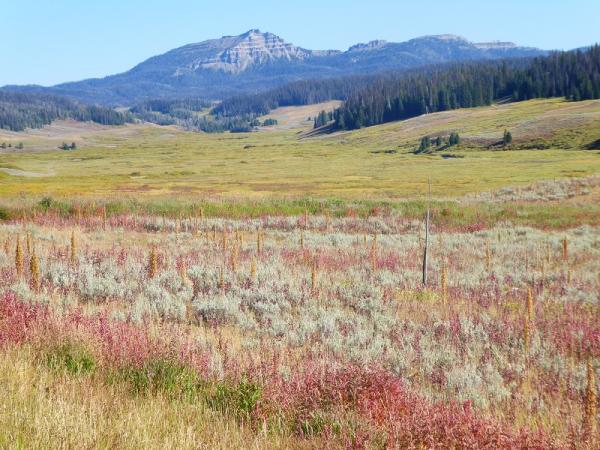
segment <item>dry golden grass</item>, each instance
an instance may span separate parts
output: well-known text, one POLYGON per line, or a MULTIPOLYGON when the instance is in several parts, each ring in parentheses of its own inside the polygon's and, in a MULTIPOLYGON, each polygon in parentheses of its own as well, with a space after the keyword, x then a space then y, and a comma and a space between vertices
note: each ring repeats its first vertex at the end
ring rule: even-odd
MULTIPOLYGON (((106 138, 127 138, 134 137, 144 130, 156 126, 149 124, 128 124, 124 126, 105 126, 90 122, 79 122, 72 120, 60 120, 40 129, 29 129, 23 132, 16 132, 8 130, 0 129, 0 142, 9 142, 15 145, 20 142, 25 142, 24 152, 56 150, 64 142, 76 142, 81 146, 91 145, 106 138)), ((16 149, 2 151, 5 153, 15 153, 16 149)), ((171 127, 163 127, 166 133, 171 127)))
POLYGON ((233 420, 214 412, 201 404, 164 398, 156 395, 133 396, 121 386, 108 386, 94 375, 74 377, 55 372, 36 361, 33 351, 28 347, 0 352, 0 388, 4 396, 0 411, 0 448, 104 449, 109 448, 132 449, 146 448, 167 449, 267 449, 300 447, 305 446, 297 440, 293 443, 285 438, 247 430, 233 420))
POLYGON ((342 101, 330 101, 321 103, 297 107, 284 107, 278 108, 272 111, 267 115, 261 117, 261 122, 269 118, 277 120, 278 124, 272 127, 264 127, 263 130, 309 129, 313 128, 313 121, 308 119, 314 119, 322 111, 332 111, 336 109, 341 105, 342 101))

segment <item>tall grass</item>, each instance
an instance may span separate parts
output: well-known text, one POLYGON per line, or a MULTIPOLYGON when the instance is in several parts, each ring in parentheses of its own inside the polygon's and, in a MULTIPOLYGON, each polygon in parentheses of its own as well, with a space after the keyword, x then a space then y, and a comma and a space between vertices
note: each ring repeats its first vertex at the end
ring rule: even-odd
MULTIPOLYGON (((584 227, 556 232, 506 225, 489 230, 460 231, 436 229, 437 239, 431 240, 431 285, 424 290, 420 276, 422 222, 391 216, 328 218, 324 216, 271 217, 249 220, 175 218, 125 215, 120 223, 113 217, 106 231, 99 216, 91 221, 82 213, 81 222, 64 226, 39 215, 34 222, 0 224, 0 240, 28 231, 31 236, 28 272, 19 277, 12 253, 0 256, 0 358, 21 347, 32 350, 32 365, 56 379, 98 383, 110 397, 116 392, 137 403, 159 398, 169 405, 200 404, 267 446, 276 441, 294 447, 460 447, 463 441, 478 446, 547 448, 569 446, 592 448, 598 432, 594 416, 595 368, 600 354, 598 303, 599 288, 598 228, 584 227), (569 243, 569 265, 573 277, 569 281, 562 261, 548 261, 548 247, 559 249, 565 236, 569 243), (78 236, 77 265, 70 262, 75 228, 78 236), (491 271, 482 251, 485 247, 494 256, 491 271), (243 233, 252 233, 254 238, 245 243, 243 233), (592 365, 585 374, 588 356, 592 365)), ((89 427, 102 436, 113 436, 107 429, 89 427)), ((204 436, 202 429, 193 428, 194 436, 204 436)))

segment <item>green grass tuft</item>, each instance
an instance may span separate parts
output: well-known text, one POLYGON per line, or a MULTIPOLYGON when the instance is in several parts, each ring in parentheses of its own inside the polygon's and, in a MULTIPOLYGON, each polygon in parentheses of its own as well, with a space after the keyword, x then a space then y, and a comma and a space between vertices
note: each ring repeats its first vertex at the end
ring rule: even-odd
POLYGON ((220 412, 232 414, 239 419, 244 420, 248 419, 260 400, 262 394, 262 390, 260 386, 254 383, 242 380, 236 384, 231 384, 227 382, 222 382, 217 384, 214 389, 214 393, 207 400, 210 407, 220 412))
POLYGON ((52 370, 63 371, 75 375, 81 375, 93 372, 96 367, 95 358, 86 348, 79 344, 71 343, 67 342, 59 345, 51 349, 46 356, 46 363, 52 370))
POLYGON ((138 367, 134 366, 125 367, 118 370, 112 377, 113 381, 118 381, 125 382, 129 385, 132 392, 137 395, 157 394, 160 393, 172 398, 195 398, 199 392, 201 384, 197 374, 187 367, 179 364, 164 360, 152 360, 138 367))

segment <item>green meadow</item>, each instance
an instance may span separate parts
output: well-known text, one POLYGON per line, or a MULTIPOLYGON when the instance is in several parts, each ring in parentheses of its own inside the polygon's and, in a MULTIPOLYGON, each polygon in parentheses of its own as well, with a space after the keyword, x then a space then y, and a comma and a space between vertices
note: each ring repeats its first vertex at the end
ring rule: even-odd
MULTIPOLYGON (((310 114, 309 108, 291 115, 288 109, 284 109, 284 127, 241 134, 209 134, 188 132, 174 128, 138 125, 83 132, 78 137, 78 150, 68 151, 51 148, 34 150, 48 140, 39 134, 22 136, 26 150, 21 152, 6 152, 0 155, 0 201, 7 209, 36 204, 46 196, 56 201, 110 201, 116 210, 151 205, 145 208, 166 213, 200 205, 217 215, 250 215, 274 213, 296 214, 306 209, 344 214, 353 209, 361 215, 376 207, 391 207, 420 214, 427 194, 427 183, 431 180, 432 196, 449 211, 454 210, 454 200, 484 192, 493 192, 508 186, 518 189, 539 181, 587 177, 600 171, 600 151, 586 148, 600 138, 600 100, 574 103, 553 99, 509 104, 432 114, 405 121, 343 133, 313 135, 303 113, 310 114), (434 150, 428 154, 414 154, 422 136, 446 136, 457 131, 461 137, 461 145, 434 150), (515 136, 508 148, 498 144, 506 128, 515 136), (297 121, 290 124, 290 116, 297 121)), ((503 218, 512 216, 497 211, 500 207, 492 205, 479 205, 469 214, 469 206, 460 207, 460 214, 503 218)), ((572 208, 581 215, 595 217, 597 208, 592 204, 572 208)), ((276 110, 269 117, 279 117, 276 110)))

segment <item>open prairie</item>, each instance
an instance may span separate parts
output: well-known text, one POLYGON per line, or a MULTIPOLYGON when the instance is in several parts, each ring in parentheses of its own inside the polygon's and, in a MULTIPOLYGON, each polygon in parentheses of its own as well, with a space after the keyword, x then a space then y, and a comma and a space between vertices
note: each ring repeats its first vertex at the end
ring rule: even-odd
MULTIPOLYGON (((47 132, 37 131, 16 139, 8 134, 13 143, 24 141, 25 151, 3 151, 0 155, 0 168, 7 169, 0 173, 0 196, 5 200, 16 195, 28 197, 136 198, 141 200, 171 197, 193 199, 211 196, 226 199, 304 198, 308 197, 365 200, 388 200, 424 197, 428 178, 432 180, 432 194, 438 198, 455 198, 470 194, 526 185, 536 181, 588 176, 600 171, 600 150, 587 150, 586 146, 600 139, 600 101, 573 103, 557 100, 535 100, 526 102, 432 114, 409 120, 348 132, 306 137, 307 125, 301 122, 298 128, 287 129, 284 118, 280 127, 268 132, 229 134, 190 133, 171 127, 142 126, 106 127, 93 126, 91 130, 72 129, 79 137, 77 151, 65 151, 54 148, 67 137, 51 138, 60 135, 65 125, 52 125, 47 132), (428 154, 414 155, 422 136, 447 135, 454 131, 460 132, 462 145, 428 154), (509 149, 496 146, 506 128, 514 134, 514 141, 509 149), (44 136, 50 136, 52 150, 27 152, 28 148, 43 149, 44 136)), ((289 110, 277 114, 292 116, 289 110)))

